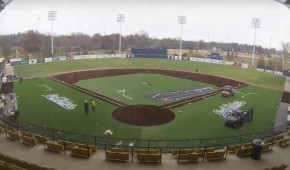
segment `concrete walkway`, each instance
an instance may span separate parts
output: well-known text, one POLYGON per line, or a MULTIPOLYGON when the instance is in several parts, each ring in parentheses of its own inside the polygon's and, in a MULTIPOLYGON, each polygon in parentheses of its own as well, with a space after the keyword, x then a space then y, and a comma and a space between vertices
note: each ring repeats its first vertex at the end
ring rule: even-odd
POLYGON ((230 169, 239 170, 261 170, 264 168, 282 164, 290 164, 290 146, 285 148, 281 148, 274 146, 273 150, 262 154, 260 160, 254 160, 249 156, 240 158, 232 154, 228 154, 227 159, 219 161, 208 161, 202 162, 202 160, 196 163, 177 163, 177 160, 171 157, 171 154, 162 154, 162 164, 146 164, 140 163, 135 159, 133 163, 129 162, 115 162, 105 161, 105 155, 104 151, 100 150, 89 159, 83 158, 79 158, 71 156, 69 151, 65 156, 63 153, 54 153, 44 150, 43 145, 38 145, 33 147, 24 145, 17 141, 13 141, 6 139, 4 134, 0 134, 0 151, 1 153, 18 159, 43 166, 53 168, 60 170, 94 170, 98 169, 105 170, 123 170, 132 169, 145 170, 149 169, 168 170, 185 170, 189 169, 202 170, 232 170, 230 169))
POLYGON ((8 75, 13 75, 14 73, 14 67, 10 66, 5 66, 5 70, 4 73, 5 71, 5 76, 8 75))

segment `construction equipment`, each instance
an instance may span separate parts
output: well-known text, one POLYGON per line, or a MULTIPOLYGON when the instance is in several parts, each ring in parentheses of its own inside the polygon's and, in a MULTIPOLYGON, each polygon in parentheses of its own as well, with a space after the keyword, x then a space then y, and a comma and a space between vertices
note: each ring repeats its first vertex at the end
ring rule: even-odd
POLYGON ((221 96, 224 97, 234 97, 235 91, 233 87, 229 85, 227 85, 222 88, 221 96))
POLYGON ((227 116, 227 120, 226 118, 224 125, 232 128, 236 128, 243 125, 243 123, 246 123, 253 120, 253 109, 251 108, 245 110, 244 111, 238 110, 237 110, 227 116))

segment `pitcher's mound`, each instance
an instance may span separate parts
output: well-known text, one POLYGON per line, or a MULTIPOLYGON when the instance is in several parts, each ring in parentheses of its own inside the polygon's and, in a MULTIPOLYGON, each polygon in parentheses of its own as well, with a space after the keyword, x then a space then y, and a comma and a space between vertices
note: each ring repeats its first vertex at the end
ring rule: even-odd
POLYGON ((148 105, 130 105, 122 107, 121 107, 113 111, 112 115, 116 120, 127 124, 139 126, 152 126, 161 125, 167 123, 171 121, 175 118, 175 114, 171 111, 168 109, 163 108, 158 106, 148 105))

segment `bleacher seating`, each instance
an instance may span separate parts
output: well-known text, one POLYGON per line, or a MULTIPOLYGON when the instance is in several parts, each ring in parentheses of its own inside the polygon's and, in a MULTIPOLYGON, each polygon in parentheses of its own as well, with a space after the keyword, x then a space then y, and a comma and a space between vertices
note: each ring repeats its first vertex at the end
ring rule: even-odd
POLYGON ((50 151, 57 152, 62 153, 60 152, 65 152, 64 146, 62 144, 58 144, 57 142, 52 141, 48 141, 45 143, 46 147, 45 149, 50 151))
POLYGON ((282 165, 274 166, 269 168, 265 168, 262 170, 286 170, 288 166, 288 164, 280 164, 282 165))
POLYGON ((13 158, 9 156, 4 155, 0 153, 0 169, 3 170, 56 170, 53 168, 49 168, 41 166, 31 163, 14 158, 13 158))
POLYGON ((249 156, 250 155, 252 150, 252 146, 248 147, 241 147, 241 148, 237 150, 237 153, 236 151, 237 156, 241 157, 242 156, 249 156))
MULTIPOLYGON (((26 144, 33 146, 37 144, 45 143, 45 149, 56 152, 65 152, 65 150, 71 150, 71 155, 79 156, 88 158, 97 151, 97 146, 71 142, 63 140, 49 141, 47 137, 40 135, 18 130, 12 127, 0 123, 0 132, 5 133, 7 138, 26 144)), ((220 150, 216 150, 212 147, 207 147, 195 149, 189 148, 191 149, 181 148, 177 150, 172 150, 172 157, 177 158, 178 162, 198 162, 200 157, 205 158, 203 159, 208 161, 217 160, 222 160, 226 159, 228 153, 236 153, 237 156, 246 156, 251 154, 252 148, 252 143, 246 143, 242 144, 227 145, 224 149, 220 150)), ((134 151, 135 156, 139 162, 152 162, 161 163, 162 154, 162 150, 137 148, 134 151)), ((261 150, 264 152, 272 150, 274 144, 280 147, 284 147, 290 145, 290 133, 288 132, 272 137, 264 138, 264 144, 261 150)), ((122 147, 114 147, 109 150, 105 152, 105 159, 112 161, 130 161, 130 153, 127 151, 123 151, 122 147)), ((0 170, 2 166, 3 167, 12 169, 16 169, 20 167, 20 169, 39 169, 39 166, 34 164, 28 163, 20 163, 21 166, 19 166, 19 159, 18 162, 13 158, 9 158, 10 162, 6 161, 7 158, 0 155, 0 170)), ((285 169, 289 166, 285 164, 276 166, 269 168, 265 168, 265 170, 268 169, 274 170, 279 169, 285 169)))
POLYGON ((62 145, 66 148, 65 149, 69 150, 72 148, 70 147, 74 147, 76 144, 73 142, 62 140, 56 140, 57 143, 62 145))
POLYGON ((156 163, 161 163, 162 154, 156 150, 152 150, 140 149, 136 148, 138 149, 135 149, 135 154, 136 152, 137 159, 139 162, 156 163))
POLYGON ((22 142, 21 140, 22 143, 27 145, 34 146, 37 144, 36 139, 32 136, 21 136, 22 142))
POLYGON ((44 144, 48 141, 48 137, 42 136, 43 135, 33 134, 33 137, 37 140, 35 141, 39 144, 44 144))
POLYGON ((120 147, 116 148, 111 148, 111 150, 109 151, 106 150, 105 155, 105 159, 109 161, 129 161, 130 155, 130 153, 125 151, 122 151, 122 148, 118 148, 120 147))
POLYGON ((211 161, 216 160, 222 160, 226 159, 226 151, 225 149, 223 150, 216 150, 212 152, 206 152, 205 155, 204 159, 207 160, 211 161))
POLYGON ((225 148, 228 154, 229 153, 236 153, 238 149, 242 148, 241 147, 241 144, 236 144, 232 145, 227 145, 225 148))

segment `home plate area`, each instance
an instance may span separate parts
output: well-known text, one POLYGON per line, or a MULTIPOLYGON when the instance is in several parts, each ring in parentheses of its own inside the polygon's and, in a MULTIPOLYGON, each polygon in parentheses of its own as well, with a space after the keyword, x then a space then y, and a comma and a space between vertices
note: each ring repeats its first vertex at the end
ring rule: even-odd
POLYGON ((148 98, 149 98, 157 102, 160 102, 174 100, 179 100, 190 97, 206 94, 214 91, 216 90, 211 87, 205 87, 201 88, 193 88, 181 90, 174 91, 170 91, 159 93, 157 93, 144 96, 148 98))

